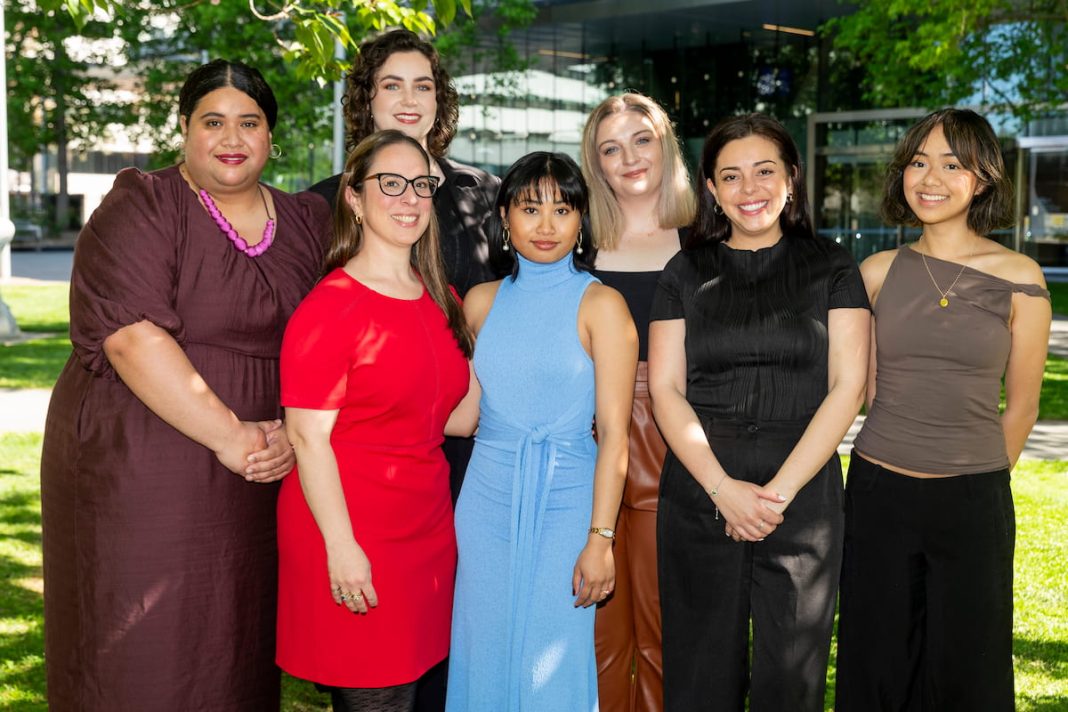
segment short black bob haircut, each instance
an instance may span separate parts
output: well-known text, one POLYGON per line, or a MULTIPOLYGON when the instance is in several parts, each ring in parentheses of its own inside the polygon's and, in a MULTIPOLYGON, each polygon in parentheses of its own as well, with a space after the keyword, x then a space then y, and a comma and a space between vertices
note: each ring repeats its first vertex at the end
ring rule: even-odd
POLYGON ((979 189, 968 207, 967 226, 979 236, 987 236, 995 229, 1009 227, 1014 224, 1014 188, 1007 174, 999 142, 993 129, 985 118, 970 109, 943 108, 927 115, 911 127, 898 145, 888 166, 881 209, 882 216, 891 224, 920 227, 921 223, 906 201, 903 183, 903 173, 923 146, 929 133, 938 125, 942 126, 945 137, 959 164, 976 175, 979 189))
POLYGON ((712 128, 704 144, 698 178, 698 206, 694 225, 687 238, 685 248, 691 249, 708 242, 722 242, 730 239, 732 227, 730 222, 721 210, 717 212, 717 203, 707 185, 709 178, 715 183, 715 165, 719 155, 729 142, 753 136, 759 136, 775 144, 788 175, 789 193, 793 196, 780 213, 779 220, 784 237, 810 238, 814 235, 802 170, 800 153, 795 142, 782 124, 772 117, 757 112, 723 119, 712 128))
POLYGON ((195 69, 189 74, 180 91, 179 98, 179 115, 189 120, 197 105, 204 96, 219 88, 232 87, 244 93, 254 100, 263 112, 270 130, 274 129, 278 113, 278 105, 272 90, 258 70, 243 63, 217 59, 195 69))
MULTIPOLYGON (((588 202, 588 189, 578 164, 567 154, 540 151, 530 153, 517 160, 506 173, 499 188, 495 205, 496 215, 506 214, 510 207, 531 196, 539 197, 546 188, 559 195, 562 202, 582 215, 581 230, 578 243, 583 253, 573 252, 575 267, 584 271, 591 271, 594 263, 594 249, 587 218, 588 202)), ((519 263, 514 256, 514 249, 503 251, 503 218, 500 229, 493 231, 490 241, 490 263, 497 274, 512 274, 513 279, 518 275, 519 263)))

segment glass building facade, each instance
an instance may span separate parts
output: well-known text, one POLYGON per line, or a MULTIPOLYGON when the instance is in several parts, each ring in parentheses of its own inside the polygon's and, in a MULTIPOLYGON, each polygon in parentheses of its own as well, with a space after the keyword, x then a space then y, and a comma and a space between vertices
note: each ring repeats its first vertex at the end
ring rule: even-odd
MULTIPOLYGON (((885 225, 877 214, 885 167, 895 145, 913 120, 927 112, 917 108, 870 110, 859 93, 860 77, 834 60, 831 44, 816 33, 821 23, 851 11, 836 0, 657 0, 558 0, 538 3, 539 18, 531 27, 509 36, 521 69, 511 72, 487 72, 497 42, 490 27, 479 50, 451 58, 449 65, 462 97, 460 129, 450 151, 454 157, 500 174, 518 157, 532 150, 564 151, 577 158, 586 114, 606 96, 632 89, 658 99, 673 119, 693 167, 709 127, 724 116, 753 110, 772 114, 788 127, 803 152, 816 226, 821 233, 848 245, 858 258, 915 237, 915 232, 885 225)), ((1068 118, 1050 119, 1015 129, 1013 122, 990 116, 1003 138, 1004 153, 1018 191, 1016 227, 992 236, 1036 258, 1043 266, 1068 268, 1068 118)))

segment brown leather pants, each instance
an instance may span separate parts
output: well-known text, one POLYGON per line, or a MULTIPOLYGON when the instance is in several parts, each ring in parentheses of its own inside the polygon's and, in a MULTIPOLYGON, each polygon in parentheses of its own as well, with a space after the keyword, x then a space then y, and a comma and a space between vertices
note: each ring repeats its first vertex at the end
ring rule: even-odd
POLYGON ((656 550, 656 512, 660 476, 666 452, 666 446, 653 420, 647 380, 647 363, 639 362, 630 430, 629 466, 622 504, 617 524, 615 545, 616 585, 613 595, 597 608, 595 633, 600 707, 601 712, 660 712, 662 705, 661 621, 656 550))

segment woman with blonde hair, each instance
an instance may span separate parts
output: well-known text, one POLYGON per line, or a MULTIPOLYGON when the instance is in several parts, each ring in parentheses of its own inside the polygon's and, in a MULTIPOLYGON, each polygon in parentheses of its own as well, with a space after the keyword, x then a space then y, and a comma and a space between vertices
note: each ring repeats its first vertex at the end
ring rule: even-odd
POLYGON ((596 624, 599 695, 601 709, 617 711, 662 709, 661 654, 661 630, 656 557, 656 516, 659 481, 666 448, 653 420, 647 381, 647 335, 652 299, 661 270, 680 247, 679 227, 689 225, 694 216, 695 200, 678 142, 668 116, 655 101, 634 92, 606 98, 591 114, 584 131, 582 147, 583 172, 590 189, 590 220, 597 253, 594 274, 604 283, 622 292, 639 332, 639 358, 630 429, 629 465, 623 500, 616 526, 616 586, 614 595, 598 608, 596 624))

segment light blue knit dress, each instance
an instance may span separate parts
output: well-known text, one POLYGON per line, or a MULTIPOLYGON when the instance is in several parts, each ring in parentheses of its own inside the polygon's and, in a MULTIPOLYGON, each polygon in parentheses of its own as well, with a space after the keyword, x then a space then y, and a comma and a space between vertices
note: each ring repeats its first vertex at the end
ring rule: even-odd
POLYGON ((594 648, 594 608, 575 608, 571 577, 578 556, 586 543, 591 515, 596 447, 591 434, 595 403, 593 363, 578 339, 577 314, 583 294, 595 278, 574 268, 571 256, 552 264, 537 264, 521 258, 518 279, 505 278, 479 335, 473 363, 483 390, 478 436, 456 509, 458 557, 446 712, 591 712, 597 709, 597 684, 594 648))

